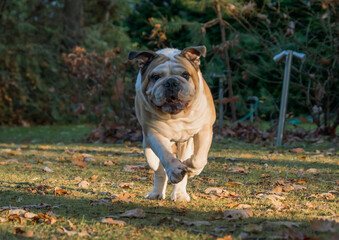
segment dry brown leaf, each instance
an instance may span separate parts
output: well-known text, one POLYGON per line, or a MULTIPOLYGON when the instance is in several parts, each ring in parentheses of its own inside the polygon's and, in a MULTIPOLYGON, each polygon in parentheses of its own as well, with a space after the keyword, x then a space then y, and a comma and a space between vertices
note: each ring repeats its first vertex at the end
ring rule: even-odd
POLYGON ((37 216, 37 214, 29 212, 26 212, 24 215, 25 218, 31 219, 37 216))
POLYGON ((78 183, 78 186, 84 188, 88 188, 90 184, 90 183, 86 181, 82 181, 78 183))
POLYGON ((262 173, 261 178, 270 178, 271 177, 270 174, 263 174, 262 173))
POLYGON ((78 234, 78 232, 74 231, 69 231, 63 227, 60 228, 65 232, 63 233, 65 233, 69 236, 73 236, 78 234))
POLYGON ((118 187, 119 185, 119 187, 124 188, 133 189, 134 183, 119 183, 118 187))
POLYGON ((37 147, 39 148, 37 149, 42 150, 51 149, 51 146, 47 145, 41 145, 37 147))
POLYGON ((113 225, 117 225, 118 227, 122 227, 126 225, 126 222, 124 221, 118 220, 114 220, 111 218, 104 218, 100 221, 103 223, 105 223, 113 225))
POLYGON ((124 171, 127 172, 137 172, 139 170, 144 169, 148 169, 148 165, 147 164, 143 164, 141 165, 127 165, 124 167, 124 171))
POLYGON ((283 192, 283 188, 280 186, 278 186, 276 187, 269 192, 275 193, 279 193, 283 192))
POLYGON ((223 238, 218 238, 215 240, 232 240, 232 236, 230 235, 226 235, 228 236, 224 236, 223 238))
POLYGON ((4 161, 2 161, 1 160, 0 165, 4 165, 16 163, 19 163, 17 159, 8 159, 4 161))
POLYGON ((11 156, 22 155, 22 152, 20 151, 10 150, 12 151, 7 152, 8 156, 11 156))
POLYGON ((134 209, 130 210, 129 210, 121 214, 120 217, 133 218, 145 218, 146 216, 146 215, 143 209, 139 208, 134 209))
POLYGON ((300 148, 292 148, 294 149, 290 149, 289 152, 292 153, 303 153, 304 151, 304 149, 300 148))
POLYGON ((6 218, 0 217, 0 223, 3 223, 8 221, 8 219, 6 218))
POLYGON ((222 188, 214 187, 210 187, 206 189, 205 192, 206 194, 215 193, 220 194, 224 191, 223 190, 222 188))
POLYGON ((10 209, 12 210, 8 210, 7 214, 10 216, 13 215, 24 216, 24 215, 26 212, 26 210, 22 209, 10 209))
POLYGON ((30 238, 34 237, 34 232, 32 230, 28 230, 27 232, 24 230, 20 228, 15 228, 14 232, 13 233, 14 235, 18 235, 18 236, 26 238, 30 238))
POLYGON ((69 220, 67 220, 68 223, 70 228, 73 230, 76 230, 76 226, 69 220))
POLYGON ((112 202, 128 202, 134 198, 135 198, 136 194, 135 193, 131 193, 131 194, 126 192, 126 193, 121 192, 118 196, 115 197, 117 198, 112 199, 112 202))
POLYGON ((98 175, 92 175, 89 179, 94 181, 95 180, 98 178, 98 175))
POLYGON ((245 168, 239 167, 232 167, 227 170, 232 173, 237 173, 247 175, 249 172, 244 169, 245 168))
POLYGON ((117 164, 115 162, 111 160, 108 160, 104 162, 104 165, 107 166, 111 166, 117 164))
POLYGON ((46 172, 54 172, 54 171, 47 167, 43 167, 42 170, 46 172))
POLYGON ((278 201, 275 195, 268 195, 264 198, 270 199, 275 209, 280 210, 286 207, 285 206, 281 201, 280 203, 279 199, 278 201))
POLYGON ((252 210, 250 209, 236 209, 232 210, 226 211, 224 213, 224 218, 228 220, 236 220, 245 219, 253 216, 252 210))
POLYGON ((55 187, 54 191, 54 195, 64 195, 68 194, 68 191, 59 187, 55 187))
POLYGON ((245 204, 240 204, 236 207, 239 209, 246 209, 251 208, 251 205, 245 204))
POLYGON ((307 173, 315 175, 319 174, 319 173, 318 169, 312 168, 308 169, 304 172, 307 173))

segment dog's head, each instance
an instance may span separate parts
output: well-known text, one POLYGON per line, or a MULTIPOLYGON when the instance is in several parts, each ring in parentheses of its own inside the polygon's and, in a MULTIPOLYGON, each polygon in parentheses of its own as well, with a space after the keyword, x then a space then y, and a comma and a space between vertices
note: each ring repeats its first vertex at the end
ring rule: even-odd
POLYGON ((206 57, 206 46, 198 46, 196 47, 189 47, 181 51, 176 49, 163 49, 156 52, 150 51, 142 51, 130 52, 129 56, 129 60, 137 59, 138 65, 140 69, 141 77, 141 91, 152 106, 165 113, 176 114, 187 108, 194 98, 199 87, 200 79, 199 74, 200 56, 206 57))

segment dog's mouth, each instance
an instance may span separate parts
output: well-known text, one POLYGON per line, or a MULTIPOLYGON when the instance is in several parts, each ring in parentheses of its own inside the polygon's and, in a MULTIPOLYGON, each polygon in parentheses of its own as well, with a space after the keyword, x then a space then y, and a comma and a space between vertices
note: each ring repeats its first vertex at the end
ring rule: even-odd
POLYGON ((179 99, 171 97, 172 98, 167 99, 165 103, 161 106, 161 110, 168 113, 173 114, 177 114, 179 113, 186 108, 187 108, 188 104, 188 102, 185 102, 179 99))

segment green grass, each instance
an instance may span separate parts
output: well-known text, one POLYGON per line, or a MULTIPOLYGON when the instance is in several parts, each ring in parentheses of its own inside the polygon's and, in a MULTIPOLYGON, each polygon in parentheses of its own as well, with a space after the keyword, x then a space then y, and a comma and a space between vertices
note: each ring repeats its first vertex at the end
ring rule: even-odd
MULTIPOLYGON (((7 206, 18 207, 30 204, 49 203, 53 209, 30 209, 35 213, 51 211, 57 215, 57 222, 52 225, 43 222, 35 223, 28 221, 15 221, 0 223, 0 239, 23 239, 20 235, 12 234, 17 227, 26 231, 33 230, 35 239, 78 239, 79 235, 69 236, 63 232, 62 227, 76 232, 88 232, 89 239, 213 239, 230 235, 236 239, 245 234, 252 239, 283 238, 290 230, 280 225, 282 221, 301 223, 298 227, 292 227, 293 234, 303 233, 309 236, 327 238, 335 234, 329 231, 321 233, 310 229, 310 220, 316 217, 338 219, 338 201, 337 197, 339 173, 338 164, 338 148, 326 142, 320 146, 300 143, 296 146, 303 147, 306 151, 301 154, 287 152, 292 146, 286 146, 282 149, 276 149, 270 146, 252 145, 227 139, 222 143, 214 143, 209 154, 209 162, 200 176, 189 180, 188 191, 191 196, 196 196, 188 203, 176 203, 169 200, 173 186, 169 184, 166 200, 152 201, 143 198, 153 188, 152 175, 148 169, 140 169, 133 173, 122 170, 127 165, 136 165, 145 163, 140 142, 136 144, 128 143, 116 145, 88 144, 80 143, 85 133, 90 132, 90 126, 50 126, 48 127, 16 128, 0 127, 0 162, 15 158, 18 162, 0 166, 0 208, 7 206), (284 192, 283 209, 275 209, 270 200, 256 198, 257 194, 274 189, 278 180, 286 180, 293 179, 306 179, 305 190, 284 192), (223 219, 223 212, 237 208, 237 204, 250 204, 254 217, 241 220, 230 221, 223 219), (238 198, 227 198, 205 199, 202 194, 209 187, 221 187, 238 195, 238 198), (108 205, 90 205, 91 201, 102 199, 110 199, 123 192, 137 195, 128 202, 115 202, 108 205), (54 195, 52 190, 43 195, 26 190, 39 185, 47 185, 51 187, 61 187, 68 191, 67 195, 54 195), (147 213, 144 219, 125 219, 118 217, 122 213, 133 208, 141 208, 147 213), (90 154, 93 161, 87 162, 87 166, 81 168, 73 162, 78 153, 90 154), (100 222, 101 217, 110 216, 126 222, 124 227, 109 225, 100 222), (85 180, 94 175, 99 175, 96 180, 87 180, 90 184, 87 189, 78 187, 76 177, 85 180), (203 226, 188 226, 182 221, 208 221, 211 225, 203 226), (248 174, 233 173, 229 170, 236 167, 242 167, 248 174), (227 181, 239 182, 244 185, 232 187, 224 185, 227 181), (119 183, 133 183, 133 189, 119 187, 119 183), (324 198, 320 194, 334 191, 334 197, 324 198), (40 169, 47 166, 55 172, 44 172, 40 169), (109 160, 115 161, 115 165, 108 166, 103 163, 109 160), (305 172, 312 168, 318 169, 316 174, 305 172), (69 227, 68 219, 76 226, 74 230, 69 227), (262 178, 262 174, 270 175, 270 178, 262 178), (252 230, 258 226, 259 230, 252 230), (225 230, 220 232, 216 228, 225 230)), ((0 211, 0 217, 7 219, 7 211, 0 211)))

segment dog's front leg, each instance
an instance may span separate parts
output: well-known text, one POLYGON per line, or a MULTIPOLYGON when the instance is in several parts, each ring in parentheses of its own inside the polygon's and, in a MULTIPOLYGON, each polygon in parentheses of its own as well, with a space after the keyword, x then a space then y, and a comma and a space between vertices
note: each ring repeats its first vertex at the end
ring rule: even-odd
POLYGON ((209 126, 205 126, 193 137, 194 143, 194 154, 188 159, 183 163, 188 167, 188 173, 190 176, 199 175, 207 163, 208 154, 212 141, 213 134, 212 129, 213 128, 209 126))
POLYGON ((160 161, 165 169, 168 177, 171 182, 174 183, 178 183, 182 181, 187 171, 187 167, 178 160, 175 155, 172 151, 172 144, 169 139, 166 138, 159 134, 151 132, 148 133, 144 135, 146 143, 153 151, 158 157, 160 161))
POLYGON ((146 198, 154 200, 158 200, 165 199, 166 191, 166 189, 168 178, 165 170, 159 159, 150 147, 146 142, 145 137, 144 138, 143 144, 144 146, 144 153, 147 161, 152 170, 154 170, 154 185, 152 191, 146 195, 145 199, 146 198))

